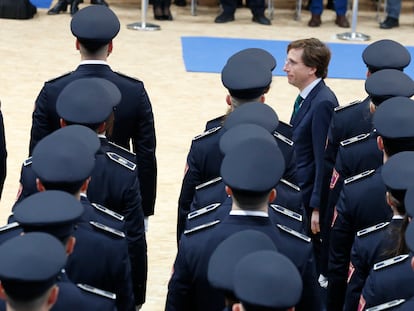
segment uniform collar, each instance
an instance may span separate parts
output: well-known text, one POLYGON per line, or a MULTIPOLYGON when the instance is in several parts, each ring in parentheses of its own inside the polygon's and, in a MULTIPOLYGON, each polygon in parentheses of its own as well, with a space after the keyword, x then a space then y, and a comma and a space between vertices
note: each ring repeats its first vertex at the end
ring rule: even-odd
POLYGON ((96 65, 105 65, 109 66, 109 65, 106 61, 100 60, 84 60, 80 62, 80 65, 91 65, 89 64, 96 65))
POLYGON ((231 210, 230 213, 230 215, 245 216, 255 216, 264 217, 268 217, 268 215, 267 213, 263 211, 259 211, 243 210, 231 210))

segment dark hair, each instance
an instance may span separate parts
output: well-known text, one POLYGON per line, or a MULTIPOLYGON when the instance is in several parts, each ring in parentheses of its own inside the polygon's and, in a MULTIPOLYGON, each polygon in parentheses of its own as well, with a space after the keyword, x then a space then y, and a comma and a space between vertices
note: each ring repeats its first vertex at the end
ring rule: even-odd
POLYGON ((404 254, 408 254, 409 250, 406 243, 405 236, 405 232, 408 226, 409 222, 408 215, 406 214, 403 219, 402 224, 400 228, 393 228, 387 232, 388 234, 382 239, 385 241, 393 241, 397 242, 392 244, 396 247, 394 247, 389 249, 385 249, 382 255, 385 255, 386 258, 389 258, 404 254))
POLYGON ((92 54, 97 52, 99 50, 104 46, 108 44, 109 43, 104 43, 100 42, 85 40, 79 40, 79 41, 82 45, 88 52, 92 54))
POLYGON ((287 53, 292 49, 303 49, 302 60, 306 66, 316 68, 316 72, 315 75, 319 78, 327 78, 328 68, 331 56, 331 53, 328 47, 322 42, 318 39, 314 38, 310 38, 306 39, 302 39, 293 41, 289 44, 287 48, 287 53))
POLYGON ((232 189, 233 195, 234 200, 238 203, 238 206, 242 209, 255 209, 257 206, 262 204, 266 202, 267 200, 268 195, 271 189, 268 191, 262 192, 258 192, 248 191, 244 190, 232 189))
POLYGON ((80 189, 82 185, 85 182, 86 178, 85 180, 74 182, 47 182, 41 181, 43 185, 46 190, 58 190, 66 192, 73 195, 77 193, 80 189))
POLYGON ((407 151, 414 151, 414 137, 400 138, 389 138, 382 136, 381 136, 383 140, 384 149, 387 155, 390 157, 400 152, 407 151))

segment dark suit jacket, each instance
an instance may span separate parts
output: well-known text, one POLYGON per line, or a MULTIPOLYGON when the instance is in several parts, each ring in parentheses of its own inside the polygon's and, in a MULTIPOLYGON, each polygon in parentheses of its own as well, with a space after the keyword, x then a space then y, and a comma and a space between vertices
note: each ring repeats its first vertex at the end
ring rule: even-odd
POLYGON ((152 107, 142 81, 114 72, 109 66, 101 64, 85 64, 79 66, 75 71, 52 80, 46 82, 37 98, 32 118, 32 125, 29 151, 30 155, 38 141, 60 127, 59 118, 56 112, 56 101, 59 94, 66 85, 79 78, 96 77, 104 78, 112 82, 119 88, 123 98, 115 111, 115 118, 112 135, 107 137, 112 141, 128 149, 130 140, 136 153, 136 162, 138 166, 138 176, 140 183, 142 198, 142 204, 145 216, 153 215, 154 211, 157 169, 155 153, 156 141, 152 107))
MULTIPOLYGON (((292 118, 291 123, 293 127, 293 133, 292 138, 295 144, 295 148, 297 165, 297 179, 302 192, 304 203, 306 209, 320 207, 320 195, 324 171, 324 154, 327 135, 331 119, 334 109, 338 104, 335 94, 328 88, 322 80, 315 86, 303 102, 301 107, 295 116, 292 118)), ((310 216, 312 211, 308 211, 310 216)))

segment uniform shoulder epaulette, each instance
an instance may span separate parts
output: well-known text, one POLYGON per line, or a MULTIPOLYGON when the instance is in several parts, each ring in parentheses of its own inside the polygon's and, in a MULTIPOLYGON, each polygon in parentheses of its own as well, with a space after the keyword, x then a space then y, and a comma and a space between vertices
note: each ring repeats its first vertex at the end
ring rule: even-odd
POLYGON ((122 215, 99 204, 95 203, 91 203, 92 206, 99 211, 120 221, 123 221, 125 217, 122 215))
POLYGON ((311 238, 305 235, 290 228, 284 225, 278 224, 277 223, 277 227, 286 232, 300 239, 309 243, 311 242, 311 238))
POLYGON ((336 112, 341 111, 356 105, 357 104, 361 103, 363 101, 357 100, 355 101, 354 101, 346 105, 339 106, 334 108, 335 113, 336 112))
POLYGON ((48 83, 53 82, 57 80, 67 76, 71 74, 73 71, 72 71, 65 73, 57 77, 55 77, 45 82, 48 83))
POLYGON ((301 188, 300 190, 300 187, 290 182, 285 179, 281 178, 280 181, 284 184, 297 191, 300 192, 301 188))
POLYGON ((279 120, 279 124, 280 123, 291 128, 293 128, 293 126, 289 123, 285 122, 281 120, 279 120))
POLYGON ((393 265, 402 262, 411 256, 407 254, 403 254, 405 255, 400 255, 374 264, 374 270, 379 270, 393 265))
POLYGON ((221 181, 222 179, 223 178, 219 176, 219 177, 214 178, 195 187, 196 190, 199 190, 206 187, 214 184, 221 181))
POLYGON ((208 213, 218 208, 221 204, 222 203, 213 203, 204 207, 189 213, 187 216, 188 220, 195 218, 208 213))
POLYGON ((184 231, 185 236, 186 235, 194 233, 205 229, 210 228, 214 226, 219 223, 220 223, 220 220, 214 220, 216 221, 212 221, 205 224, 200 225, 190 229, 184 231))
POLYGON ((136 164, 133 162, 113 152, 106 152, 107 156, 112 160, 117 163, 127 168, 132 171, 134 171, 136 167, 136 164))
POLYGON ((206 131, 201 134, 198 135, 193 138, 193 141, 198 140, 205 137, 210 135, 216 132, 222 128, 222 126, 217 126, 215 127, 214 127, 206 131))
POLYGON ((344 140, 340 142, 340 145, 343 147, 350 145, 354 143, 363 141, 368 138, 369 138, 371 133, 364 133, 344 140))
POLYGON ((78 283, 77 286, 81 289, 87 292, 95 294, 99 296, 100 296, 114 300, 116 299, 116 294, 111 292, 94 287, 87 284, 78 283))
POLYGON ((0 232, 4 232, 18 227, 20 226, 18 222, 13 222, 11 223, 0 227, 0 232))
POLYGON ((128 149, 113 142, 109 141, 107 142, 112 146, 117 148, 125 152, 134 156, 136 156, 136 154, 128 149))
POLYGON ((92 221, 88 222, 95 228, 96 228, 104 232, 109 233, 117 237, 125 238, 125 233, 116 229, 110 227, 98 222, 92 221))
POLYGON ((289 146, 293 146, 294 144, 294 142, 282 134, 277 131, 274 131, 273 134, 274 138, 275 137, 281 141, 289 145, 289 146))
POLYGON ((381 223, 380 223, 358 231, 357 234, 358 237, 365 235, 369 233, 371 233, 381 229, 389 225, 389 222, 383 222, 381 223))
POLYGON ((366 311, 376 311, 387 310, 393 308, 402 304, 407 300, 403 299, 396 299, 373 307, 367 308, 366 311))
POLYGON ((143 82, 139 79, 135 77, 132 77, 128 75, 118 71, 115 72, 115 73, 120 76, 123 76, 121 77, 127 78, 133 81, 142 83, 143 82))
POLYGON ((31 157, 27 158, 27 159, 23 161, 23 166, 26 166, 24 167, 31 165, 32 163, 32 157, 31 157))
POLYGON ((353 176, 346 179, 345 178, 344 184, 346 185, 351 183, 362 179, 371 175, 375 172, 375 169, 371 169, 373 170, 368 170, 361 173, 353 176))
POLYGON ((302 220, 302 215, 291 210, 276 204, 270 204, 270 207, 275 211, 282 214, 294 219, 301 222, 302 220))

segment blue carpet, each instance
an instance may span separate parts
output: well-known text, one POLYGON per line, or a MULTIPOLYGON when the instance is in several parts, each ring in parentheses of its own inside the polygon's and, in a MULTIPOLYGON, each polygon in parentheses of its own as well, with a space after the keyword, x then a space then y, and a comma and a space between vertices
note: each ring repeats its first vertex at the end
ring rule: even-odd
POLYGON ((48 9, 51 6, 52 0, 30 0, 31 3, 38 8, 44 8, 48 9))
MULTIPOLYGON (((283 69, 284 61, 286 57, 286 47, 290 41, 261 40, 208 37, 181 37, 184 62, 187 71, 194 72, 201 72, 220 73, 228 58, 233 54, 245 48, 261 48, 271 53, 277 59, 277 66, 273 74, 279 76, 285 76, 283 69)), ((329 67, 328 78, 355 79, 366 79, 366 67, 363 62, 361 55, 367 44, 333 43, 327 43, 332 53, 332 57, 329 67)), ((414 60, 405 71, 409 76, 414 77, 414 60)), ((414 57, 414 47, 408 47, 410 52, 414 57)))

